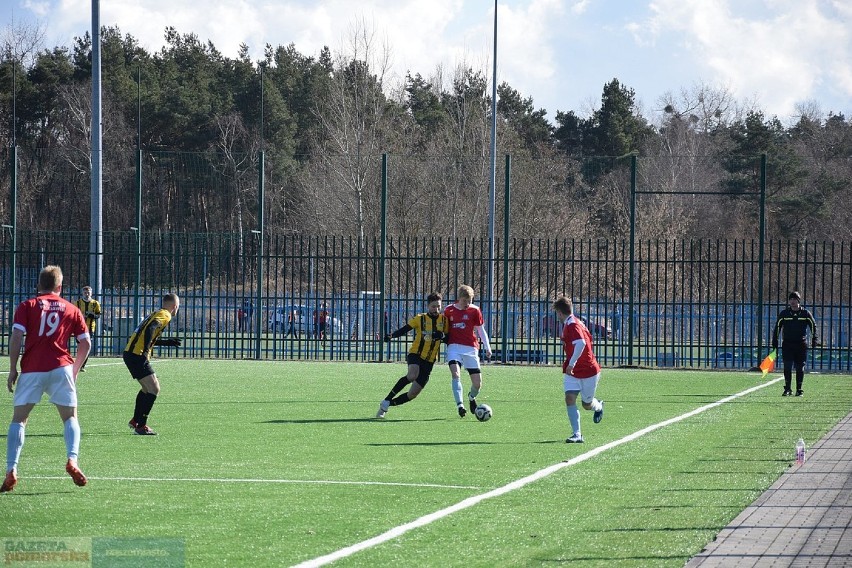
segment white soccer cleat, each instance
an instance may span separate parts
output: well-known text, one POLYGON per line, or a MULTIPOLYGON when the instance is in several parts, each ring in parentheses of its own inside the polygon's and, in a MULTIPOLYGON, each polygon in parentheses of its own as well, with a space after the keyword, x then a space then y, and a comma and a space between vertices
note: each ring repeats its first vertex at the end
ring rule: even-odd
POLYGON ((384 418, 388 410, 390 405, 388 400, 383 400, 380 404, 379 410, 376 414, 376 418, 384 418))

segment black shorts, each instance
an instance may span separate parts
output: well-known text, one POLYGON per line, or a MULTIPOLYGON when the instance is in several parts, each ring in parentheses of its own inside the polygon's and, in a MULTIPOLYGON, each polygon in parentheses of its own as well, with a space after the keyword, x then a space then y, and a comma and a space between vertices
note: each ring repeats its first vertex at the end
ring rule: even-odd
POLYGON ((426 361, 416 354, 408 353, 406 358, 408 365, 417 365, 419 368, 418 378, 414 381, 424 389, 429 380, 432 369, 435 363, 426 361))
POLYGON ((134 379, 139 380, 150 375, 154 375, 155 374, 148 358, 143 356, 128 352, 123 352, 123 358, 124 362, 131 375, 134 379))

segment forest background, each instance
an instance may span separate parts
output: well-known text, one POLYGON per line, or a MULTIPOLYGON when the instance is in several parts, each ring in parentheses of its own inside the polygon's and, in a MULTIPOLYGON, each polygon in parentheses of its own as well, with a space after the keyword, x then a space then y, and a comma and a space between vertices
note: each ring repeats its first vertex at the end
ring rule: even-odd
MULTIPOLYGON (((268 234, 376 236, 380 223, 381 155, 387 154, 391 175, 388 208, 388 234, 401 236, 482 237, 487 235, 490 172, 491 92, 488 71, 460 62, 455 67, 411 72, 399 84, 388 79, 390 49, 366 26, 354 26, 345 45, 309 57, 289 45, 267 45, 262 61, 253 61, 245 44, 233 60, 192 34, 165 29, 166 46, 151 54, 114 26, 102 30, 104 231, 125 230, 135 224, 136 154, 140 147, 143 165, 143 218, 146 227, 165 232, 243 233, 258 227, 258 162, 262 150, 265 158, 265 227, 268 234)), ((683 195, 643 195, 637 203, 638 238, 757 239, 760 155, 767 158, 767 238, 776 239, 852 241, 852 220, 847 211, 852 175, 852 120, 804 103, 794 124, 784 124, 752 103, 737 101, 726 89, 697 84, 663 96, 649 115, 636 105, 636 92, 615 78, 603 86, 599 107, 586 115, 557 110, 554 122, 526 96, 504 82, 497 87, 498 197, 502 192, 503 155, 512 155, 511 235, 520 238, 624 238, 630 229, 630 155, 638 156, 638 185, 645 190, 695 193, 683 195), (732 195, 700 195, 723 190, 732 195)), ((89 230, 91 153, 91 36, 77 37, 72 46, 45 47, 37 27, 6 28, 0 57, 0 145, 4 150, 0 195, 11 195, 10 146, 18 146, 17 226, 24 229, 83 231, 89 230)), ((0 199, 0 219, 10 219, 9 198, 0 199)), ((498 198, 497 223, 502 223, 502 199, 498 198)))

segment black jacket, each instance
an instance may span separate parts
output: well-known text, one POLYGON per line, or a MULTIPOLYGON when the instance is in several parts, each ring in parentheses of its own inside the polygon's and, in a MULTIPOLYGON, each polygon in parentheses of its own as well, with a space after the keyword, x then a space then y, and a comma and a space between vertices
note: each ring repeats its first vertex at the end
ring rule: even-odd
POLYGON ((812 344, 817 345, 816 323, 813 317, 807 309, 801 308, 795 311, 787 307, 779 314, 777 322, 774 329, 772 341, 773 347, 777 347, 779 334, 783 334, 782 343, 788 344, 807 343, 807 334, 810 329, 812 344))

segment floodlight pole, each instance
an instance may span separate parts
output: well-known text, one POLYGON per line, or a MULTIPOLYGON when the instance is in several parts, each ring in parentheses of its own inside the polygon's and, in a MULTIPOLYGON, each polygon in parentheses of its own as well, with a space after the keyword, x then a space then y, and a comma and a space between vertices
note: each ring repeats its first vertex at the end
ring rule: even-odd
POLYGON ((92 0, 91 6, 92 10, 92 122, 91 145, 91 199, 89 284, 97 295, 102 292, 102 262, 103 240, 102 197, 102 103, 101 68, 100 0, 92 0))
POLYGON ((492 88, 491 115, 490 167, 489 204, 488 229, 489 253, 488 259, 487 298, 485 304, 486 313, 485 320, 490 327, 491 322, 492 306, 494 295, 495 251, 495 212, 496 190, 496 146, 497 110, 497 88, 496 83, 497 61, 497 0, 494 1, 493 52, 492 88))

